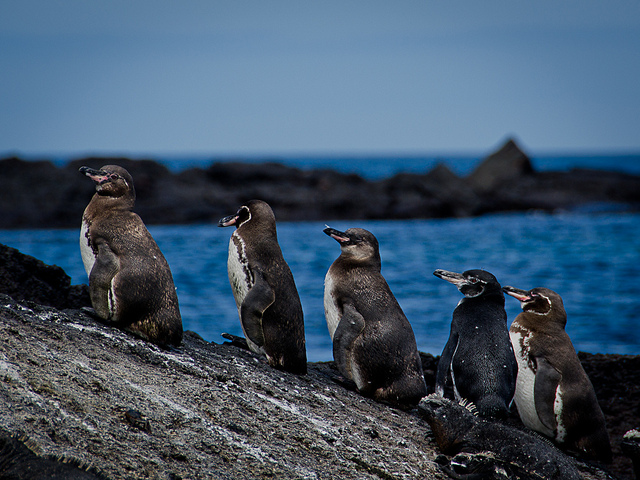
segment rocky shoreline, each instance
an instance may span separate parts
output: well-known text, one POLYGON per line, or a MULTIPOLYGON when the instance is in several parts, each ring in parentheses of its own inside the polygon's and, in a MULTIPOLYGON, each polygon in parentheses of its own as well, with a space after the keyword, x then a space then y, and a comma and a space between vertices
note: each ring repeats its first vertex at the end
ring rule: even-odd
MULTIPOLYGON (((89 304, 85 286, 73 286, 64 272, 3 245, 0 255, 0 393, 4 409, 0 412, 0 467, 14 453, 6 447, 7 435, 27 439, 35 459, 72 460, 110 479, 310 478, 373 479, 446 479, 441 465, 451 460, 440 451, 438 437, 418 411, 402 412, 360 396, 340 378, 333 362, 310 363, 308 375, 298 376, 270 368, 261 358, 232 345, 205 342, 196 332, 187 332, 179 349, 166 350, 95 321, 80 308, 89 304)), ((539 439, 539 449, 551 449, 585 479, 633 479, 631 462, 621 451, 622 435, 640 425, 640 356, 580 354, 580 358, 594 385, 608 424, 614 450, 614 464, 603 469, 560 454, 550 443, 539 439)), ((477 438, 463 442, 461 448, 473 449, 479 440, 488 451, 481 453, 495 463, 500 460, 500 448, 490 449, 498 439, 477 438)), ((438 357, 421 353, 429 393, 433 391, 438 357)), ((515 413, 505 425, 489 426, 479 431, 507 431, 513 436, 523 429, 515 413)), ((506 468, 514 468, 512 478, 528 479, 542 478, 511 459, 506 468)))
POLYGON ((370 181, 354 174, 344 174, 328 170, 303 170, 274 163, 251 164, 236 162, 213 163, 208 169, 192 168, 175 174, 153 160, 133 160, 125 158, 88 158, 75 160, 60 168, 49 161, 26 161, 15 157, 0 159, 0 228, 70 228, 78 226, 83 211, 93 193, 93 186, 79 177, 78 168, 85 165, 96 169, 106 164, 117 164, 127 169, 133 176, 137 193, 136 211, 147 224, 185 224, 214 222, 251 198, 262 199, 271 205, 279 221, 329 221, 337 219, 391 219, 465 217, 499 212, 535 210, 552 211, 578 208, 595 204, 604 204, 614 208, 636 211, 640 209, 640 176, 611 172, 578 169, 567 172, 535 172, 527 155, 510 139, 499 149, 490 155, 467 177, 459 177, 441 163, 426 174, 400 174, 378 181, 370 181))

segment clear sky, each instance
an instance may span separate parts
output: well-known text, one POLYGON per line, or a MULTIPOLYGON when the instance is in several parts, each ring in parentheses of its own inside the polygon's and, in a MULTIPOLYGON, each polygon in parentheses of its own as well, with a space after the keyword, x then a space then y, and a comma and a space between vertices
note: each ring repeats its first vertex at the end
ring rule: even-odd
POLYGON ((159 0, 4 0, 0 5, 0 154, 74 154, 87 153, 144 155, 446 153, 487 152, 512 135, 530 152, 640 152, 640 1, 596 0, 466 0, 462 1, 292 0, 169 1, 159 0))

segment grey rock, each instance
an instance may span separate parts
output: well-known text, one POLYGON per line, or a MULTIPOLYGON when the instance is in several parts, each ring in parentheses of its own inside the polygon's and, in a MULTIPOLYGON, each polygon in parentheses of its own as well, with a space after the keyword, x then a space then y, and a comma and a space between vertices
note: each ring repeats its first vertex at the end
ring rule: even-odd
MULTIPOLYGON (((308 375, 298 376, 271 368, 254 354, 231 345, 207 343, 194 332, 186 332, 181 347, 168 351, 100 323, 78 310, 59 310, 29 302, 18 302, 0 293, 0 328, 4 335, 0 348, 0 427, 9 432, 21 432, 29 437, 46 457, 71 458, 109 478, 131 479, 288 478, 395 479, 446 478, 436 460, 440 452, 427 423, 414 412, 403 412, 377 403, 341 386, 334 362, 310 363, 308 375)), ((607 476, 596 470, 582 474, 587 479, 603 479, 607 476)))
POLYGON ((486 193, 505 183, 533 173, 533 168, 530 160, 527 155, 523 152, 513 139, 509 139, 500 149, 487 157, 467 178, 469 185, 478 192, 486 193))
MULTIPOLYGON (((273 369, 258 356, 228 343, 220 345, 203 341, 195 332, 186 332, 179 348, 167 350, 99 322, 77 307, 71 297, 62 300, 59 308, 48 307, 57 296, 56 287, 41 290, 36 302, 27 299, 35 280, 50 266, 12 249, 0 249, 0 261, 12 266, 1 273, 13 281, 0 284, 1 293, 7 284, 22 300, 0 293, 0 400, 3 407, 0 411, 0 451, 0 472, 10 471, 13 478, 31 478, 21 467, 24 459, 41 471, 53 472, 81 465, 83 470, 113 479, 308 478, 446 479, 440 467, 441 453, 452 451, 434 440, 439 437, 415 411, 399 411, 361 396, 339 374, 333 362, 309 363, 308 375, 299 376, 273 369), (32 455, 13 440, 28 437, 32 455)), ((628 424, 637 424, 640 357, 580 354, 580 358, 594 384, 608 422, 617 431, 628 424)), ((438 358, 420 353, 428 392, 433 392, 438 358)), ((586 480, 611 478, 601 471, 576 462, 586 480)), ((67 275, 55 266, 52 285, 68 285, 67 275)), ((623 476, 631 471, 622 458, 616 455, 615 465, 623 476)), ((500 438, 502 427, 491 424, 480 430, 500 438)), ((484 461, 499 454, 489 450, 471 460, 484 461)), ((455 414, 451 421, 463 426, 464 415, 455 414)))
POLYGON ((394 410, 347 390, 331 379, 337 374, 332 363, 310 364, 308 375, 298 376, 273 369, 253 354, 233 346, 208 343, 192 332, 186 332, 180 348, 168 351, 99 323, 77 310, 61 311, 0 295, 0 328, 4 332, 0 350, 0 400, 5 406, 0 413, 0 426, 11 432, 25 432, 46 455, 70 457, 97 469, 107 477, 124 479, 295 478, 343 479, 392 478, 446 478, 435 463, 436 451, 423 421, 411 413, 394 410))
POLYGON ((0 292, 7 294, 18 300, 27 300, 61 309, 66 308, 78 308, 91 306, 89 294, 87 285, 71 285, 70 277, 58 266, 45 264, 36 258, 23 254, 16 249, 0 244, 0 292))

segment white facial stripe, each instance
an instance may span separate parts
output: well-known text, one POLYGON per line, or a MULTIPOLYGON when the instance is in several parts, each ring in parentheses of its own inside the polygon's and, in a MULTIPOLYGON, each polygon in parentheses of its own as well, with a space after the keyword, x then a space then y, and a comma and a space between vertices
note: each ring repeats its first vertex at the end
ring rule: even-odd
MULTIPOLYGON (((539 294, 538 295, 543 298, 547 301, 549 307, 547 311, 545 312, 540 312, 531 310, 527 311, 536 315, 545 316, 549 314, 551 310, 552 307, 551 300, 547 297, 543 295, 539 294)), ((521 302, 521 308, 524 310, 526 304, 534 301, 536 297, 532 297, 529 302, 521 302)))
POLYGON ((539 295, 546 300, 549 305, 549 309, 551 309, 551 301, 549 297, 543 295, 539 295))
POLYGON ((251 212, 249 208, 245 206, 242 206, 241 208, 246 210, 248 214, 248 218, 237 225, 238 229, 240 227, 251 220, 251 212))

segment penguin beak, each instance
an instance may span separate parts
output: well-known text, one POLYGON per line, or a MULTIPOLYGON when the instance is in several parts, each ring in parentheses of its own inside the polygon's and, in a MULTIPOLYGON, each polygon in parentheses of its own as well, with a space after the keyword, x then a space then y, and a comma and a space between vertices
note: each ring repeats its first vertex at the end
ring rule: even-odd
POLYGON ((510 286, 506 286, 501 290, 505 293, 515 298, 521 302, 526 302, 531 300, 531 296, 528 291, 523 290, 510 286))
POLYGON ((218 225, 220 227, 225 227, 235 225, 238 219, 239 218, 237 214, 235 214, 223 218, 219 220, 218 225))
POLYGON ((84 166, 79 169, 79 172, 87 176, 93 180, 96 184, 100 185, 108 181, 108 173, 101 170, 97 170, 84 166))
POLYGON ((326 226, 326 227, 323 231, 325 234, 331 237, 337 241, 341 244, 348 242, 351 240, 347 234, 343 232, 339 231, 328 226, 326 226))
POLYGON ((467 283, 466 279, 462 274, 448 271, 439 269, 433 272, 434 275, 455 285, 459 288, 463 285, 467 283))

